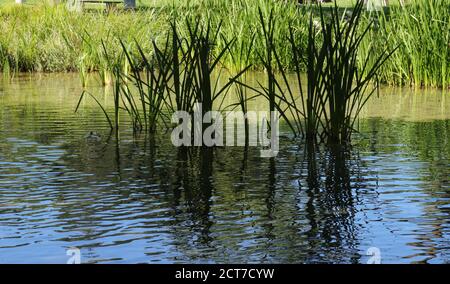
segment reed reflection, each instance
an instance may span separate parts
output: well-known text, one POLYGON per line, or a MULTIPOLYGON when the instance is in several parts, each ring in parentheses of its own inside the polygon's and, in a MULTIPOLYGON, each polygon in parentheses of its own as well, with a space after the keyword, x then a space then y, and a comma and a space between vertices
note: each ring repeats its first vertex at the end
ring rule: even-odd
MULTIPOLYGON (((319 254, 322 253, 328 255, 324 258, 327 259, 332 254, 338 263, 340 261, 346 262, 345 256, 350 256, 350 262, 356 263, 359 262, 359 258, 357 249, 358 245, 358 228, 355 222, 356 207, 355 206, 355 199, 358 192, 358 185, 352 185, 352 179, 360 180, 364 178, 360 176, 358 169, 361 165, 360 158, 344 146, 332 145, 323 146, 321 150, 318 145, 311 143, 307 143, 305 155, 307 168, 306 189, 308 199, 305 210, 309 222, 310 228, 306 233, 315 253, 319 254)), ((316 260, 320 261, 320 257, 316 260)))

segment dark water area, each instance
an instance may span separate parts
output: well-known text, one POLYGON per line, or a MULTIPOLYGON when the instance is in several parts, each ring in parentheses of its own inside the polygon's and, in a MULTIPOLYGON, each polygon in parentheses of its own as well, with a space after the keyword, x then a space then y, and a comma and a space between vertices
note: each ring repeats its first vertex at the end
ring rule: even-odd
POLYGON ((133 134, 125 122, 118 135, 110 135, 107 124, 101 112, 94 104, 86 102, 79 113, 73 112, 81 91, 76 75, 46 75, 42 77, 15 78, 12 82, 0 81, 0 263, 67 263, 66 250, 73 247, 80 248, 82 263, 367 263, 371 257, 366 252, 374 248, 379 250, 381 263, 450 263, 450 135, 449 93, 421 91, 387 90, 385 95, 373 99, 365 111, 351 149, 321 148, 307 154, 304 144, 283 136, 280 141, 280 151, 276 159, 261 158, 258 147, 223 147, 200 151, 173 147, 170 141, 170 134, 162 133, 154 137, 133 134), (87 139, 85 135, 91 131, 99 132, 99 139, 87 139))

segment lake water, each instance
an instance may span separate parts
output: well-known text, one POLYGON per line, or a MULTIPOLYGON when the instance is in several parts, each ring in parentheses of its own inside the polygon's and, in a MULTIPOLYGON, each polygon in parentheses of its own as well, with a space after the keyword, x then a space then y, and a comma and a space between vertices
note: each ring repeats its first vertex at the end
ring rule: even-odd
MULTIPOLYGON (((359 123, 360 133, 356 135, 351 150, 320 148, 315 155, 305 155, 304 144, 285 137, 280 140, 280 153, 275 159, 259 158, 259 149, 238 147, 218 148, 200 153, 172 147, 169 134, 162 133, 156 137, 136 136, 124 124, 118 136, 110 136, 107 124, 100 110, 91 103, 83 103, 80 113, 73 113, 81 91, 77 74, 20 76, 10 80, 0 80, 0 263, 67 263, 67 248, 80 248, 82 263, 329 263, 366 263, 374 258, 367 255, 368 251, 379 251, 381 263, 450 263, 450 92, 437 90, 383 89, 380 96, 372 98, 359 123), (102 136, 100 141, 86 140, 85 135, 94 130, 102 136)), ((93 88, 96 93, 103 92, 101 88, 93 88)))

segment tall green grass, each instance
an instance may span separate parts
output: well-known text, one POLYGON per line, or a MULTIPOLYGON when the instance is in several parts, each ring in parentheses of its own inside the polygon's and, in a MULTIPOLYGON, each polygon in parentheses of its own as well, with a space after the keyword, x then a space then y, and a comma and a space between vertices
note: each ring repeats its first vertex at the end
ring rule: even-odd
MULTIPOLYGON (((153 38, 164 39, 169 26, 169 19, 201 18, 203 22, 210 21, 212 28, 216 28, 220 23, 222 33, 228 38, 236 37, 237 46, 248 43, 248 39, 252 38, 258 23, 258 7, 260 6, 267 10, 272 7, 277 11, 276 17, 287 23, 288 20, 297 20, 300 26, 302 18, 298 12, 296 6, 277 1, 259 0, 251 2, 240 0, 223 1, 197 0, 193 1, 175 2, 169 1, 160 3, 154 8, 139 9, 135 11, 117 11, 106 13, 99 11, 91 11, 84 13, 69 12, 64 5, 48 6, 50 5, 0 7, 1 27, 3 31, 0 37, 2 52, 10 58, 10 66, 14 66, 15 71, 43 71, 47 72, 88 70, 94 71, 102 69, 101 46, 100 42, 108 38, 117 37, 125 41, 131 41, 138 40, 143 49, 149 52, 152 48, 151 42, 153 38)), ((261 51, 262 45, 258 42, 254 42, 254 48, 249 54, 249 61, 257 62, 257 50, 261 51)), ((279 32, 276 36, 276 43, 280 50, 283 48, 283 34, 279 32)), ((121 49, 120 45, 116 44, 108 46, 110 53, 118 53, 121 49)), ((226 42, 219 38, 216 43, 219 50, 226 47, 226 42)), ((231 59, 228 55, 223 61, 231 66, 231 59)), ((188 30, 180 30, 180 34, 187 36, 188 30)))
MULTIPOLYGON (((51 6, 47 5, 32 6, 26 5, 16 5, 5 7, 0 7, 0 27, 2 31, 0 35, 0 67, 4 67, 6 60, 14 73, 27 71, 40 72, 78 71, 82 69, 88 72, 101 70, 104 66, 101 41, 109 39, 118 38, 131 42, 136 39, 144 49, 151 50, 151 39, 161 37, 159 31, 165 23, 165 17, 161 14, 157 16, 153 10, 130 12, 111 12, 107 14, 100 11, 94 11, 87 13, 79 13, 68 11, 64 5, 51 6)), ((116 41, 112 41, 108 46, 110 54, 118 54, 121 50, 120 44, 116 41)))
MULTIPOLYGON (((361 56, 365 56, 375 50, 381 51, 386 46, 399 46, 399 49, 381 70, 380 77, 382 81, 390 84, 422 86, 445 87, 450 86, 450 2, 446 0, 410 0, 405 7, 397 6, 391 6, 388 17, 382 13, 378 14, 367 15, 368 20, 376 18, 377 24, 376 28, 370 30, 369 40, 363 42, 364 49, 361 56)), ((371 59, 375 60, 376 56, 371 59)))
MULTIPOLYGON (((92 71, 98 71, 102 82, 106 84, 112 82, 101 55, 101 40, 119 38, 129 44, 136 40, 145 52, 153 52, 152 40, 164 41, 170 28, 170 19, 198 18, 204 23, 209 20, 212 28, 216 28, 220 24, 223 37, 216 40, 217 51, 226 47, 227 41, 222 39, 235 38, 235 44, 230 47, 236 54, 242 46, 248 46, 253 38, 252 47, 244 60, 252 65, 253 69, 265 69, 259 57, 266 51, 259 20, 259 7, 265 16, 270 10, 278 26, 277 32, 273 34, 273 45, 277 50, 282 67, 288 71, 295 71, 296 66, 290 49, 285 40, 292 31, 298 44, 305 49, 308 38, 308 11, 315 11, 316 22, 318 18, 318 7, 306 5, 298 6, 295 1, 251 0, 217 0, 159 1, 146 2, 147 7, 132 11, 114 11, 107 13, 95 10, 83 13, 70 12, 62 5, 29 5, 0 7, 0 70, 13 72, 26 71, 43 71, 47 72, 68 71, 80 71, 83 83, 92 71)), ((387 14, 376 12, 371 13, 362 11, 366 22, 376 19, 376 25, 369 31, 370 35, 361 43, 362 47, 358 56, 362 62, 368 53, 372 55, 371 61, 375 61, 385 46, 394 47, 400 45, 399 51, 380 69, 380 81, 391 84, 425 86, 448 87, 450 79, 448 63, 450 58, 450 33, 450 2, 445 0, 410 0, 405 7, 391 5, 387 14)), ((111 41, 107 48, 109 53, 113 55, 119 54, 122 48, 118 41, 111 41)), ((223 57, 223 64, 230 68, 239 63, 228 54, 223 57)), ((189 31, 180 27, 179 34, 186 37, 189 31)), ((301 70, 306 72, 306 66, 302 65, 301 70)), ((131 54, 138 54, 137 50, 133 50, 131 54)), ((326 14, 331 10, 327 7, 326 14)), ((351 12, 352 7, 345 12, 351 12)))

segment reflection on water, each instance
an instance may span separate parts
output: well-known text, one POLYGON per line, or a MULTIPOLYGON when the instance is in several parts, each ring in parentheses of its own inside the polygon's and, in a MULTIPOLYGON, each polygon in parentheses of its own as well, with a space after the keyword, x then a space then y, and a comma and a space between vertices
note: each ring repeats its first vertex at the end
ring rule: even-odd
POLYGON ((378 99, 372 100, 360 122, 360 132, 352 149, 333 148, 305 149, 305 145, 284 137, 280 142, 280 154, 274 159, 260 158, 258 148, 231 147, 199 150, 172 147, 168 133, 154 137, 134 136, 125 128, 120 131, 119 136, 111 135, 101 114, 94 106, 86 103, 81 113, 73 113, 80 91, 76 75, 51 75, 39 79, 19 78, 10 83, 0 81, 0 262, 66 263, 66 248, 80 247, 83 262, 101 263, 214 262, 330 262, 365 263, 369 259, 365 252, 372 246, 380 249, 382 262, 421 262, 438 263, 449 262, 450 256, 450 162, 448 93, 389 94, 388 88, 378 99), (100 141, 85 140, 85 134, 96 130, 102 136, 100 141))

